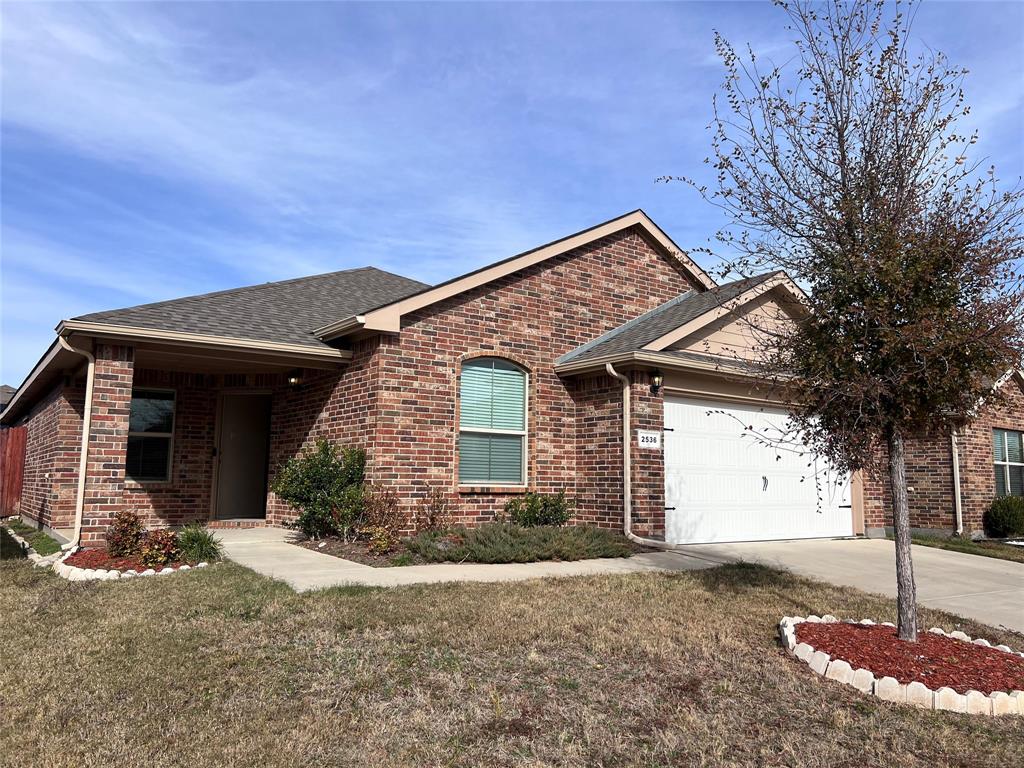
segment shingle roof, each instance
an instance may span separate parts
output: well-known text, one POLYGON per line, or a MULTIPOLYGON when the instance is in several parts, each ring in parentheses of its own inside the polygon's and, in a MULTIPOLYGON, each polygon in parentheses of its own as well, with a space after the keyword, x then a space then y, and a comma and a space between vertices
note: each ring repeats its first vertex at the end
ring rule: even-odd
POLYGON ((15 387, 8 385, 0 385, 0 411, 12 398, 16 391, 15 387))
POLYGON ((313 334, 313 330, 339 318, 352 316, 423 290, 428 286, 417 281, 370 267, 360 268, 245 287, 84 315, 75 320, 189 333, 307 345, 313 347, 327 346, 313 334))
POLYGON ((731 282, 702 292, 691 290, 569 352, 558 360, 558 364, 582 361, 610 354, 636 351, 662 336, 709 312, 779 273, 773 272, 731 282))

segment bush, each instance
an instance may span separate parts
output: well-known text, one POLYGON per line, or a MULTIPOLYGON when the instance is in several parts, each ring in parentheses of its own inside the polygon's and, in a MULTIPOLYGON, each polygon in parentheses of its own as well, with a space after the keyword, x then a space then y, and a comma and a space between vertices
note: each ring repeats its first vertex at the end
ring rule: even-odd
POLYGON ((271 488, 276 495, 300 512, 295 524, 307 537, 315 539, 335 532, 347 537, 362 518, 362 484, 365 471, 365 453, 362 449, 352 448, 339 449, 327 440, 318 438, 313 449, 305 454, 291 458, 277 472, 271 488))
POLYGON ((986 534, 992 538, 1009 538, 1019 536, 1024 536, 1024 497, 1014 496, 1007 496, 996 499, 984 514, 983 523, 986 534))
POLYGON ((222 545, 219 539, 212 533, 198 524, 189 524, 178 533, 177 541, 181 559, 188 563, 193 564, 201 562, 212 562, 220 559, 222 552, 222 545))
POLYGON ((511 498, 505 505, 504 510, 506 515, 513 524, 525 527, 548 526, 563 526, 571 518, 575 503, 568 499, 563 491, 556 494, 539 494, 531 492, 519 497, 511 498))
POLYGON ((128 510, 122 510, 117 513, 113 522, 107 529, 106 536, 107 550, 110 555, 116 557, 131 557, 139 554, 145 535, 145 530, 138 515, 128 510))
POLYGON ((392 551, 399 544, 399 536, 402 526, 401 512, 397 494, 390 488, 368 485, 363 488, 363 518, 360 524, 359 534, 367 538, 369 550, 375 554, 381 555, 392 551))
POLYGON ((526 528, 506 523, 488 523, 472 529, 458 528, 448 532, 424 532, 405 541, 407 550, 430 562, 460 562, 503 563, 554 560, 566 561, 596 558, 630 556, 634 550, 633 546, 618 533, 609 530, 583 526, 563 527, 538 527, 526 528))
POLYGON ((421 498, 414 515, 413 525, 416 532, 433 531, 443 530, 451 525, 453 518, 451 499, 450 495, 442 488, 430 488, 425 497, 421 498))
POLYGON ((177 535, 169 529, 159 529, 148 532, 142 544, 139 554, 140 563, 148 568, 155 568, 167 565, 178 560, 180 554, 177 535))

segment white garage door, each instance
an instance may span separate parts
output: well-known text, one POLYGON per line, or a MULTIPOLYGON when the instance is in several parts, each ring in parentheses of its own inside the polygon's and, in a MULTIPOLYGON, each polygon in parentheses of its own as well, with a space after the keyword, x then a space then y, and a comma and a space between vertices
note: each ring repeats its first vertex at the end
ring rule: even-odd
POLYGON ((666 540, 671 543, 699 543, 846 536, 853 535, 849 478, 832 472, 823 458, 812 456, 801 444, 783 445, 771 439, 787 430, 787 413, 781 410, 672 398, 665 398, 665 468, 666 540), (754 436, 758 434, 774 444, 766 445, 754 436))

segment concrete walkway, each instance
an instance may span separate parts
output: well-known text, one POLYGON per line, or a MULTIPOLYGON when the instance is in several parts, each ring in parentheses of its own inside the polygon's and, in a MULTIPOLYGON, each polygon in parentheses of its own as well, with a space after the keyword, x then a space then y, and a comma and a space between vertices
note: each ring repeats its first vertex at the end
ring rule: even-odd
MULTIPOLYGON (((1024 564, 914 545, 912 551, 918 600, 921 604, 1024 633, 1024 564)), ((697 545, 679 548, 685 553, 722 562, 742 560, 788 569, 798 574, 893 597, 896 593, 894 544, 890 541, 873 539, 853 540, 815 540, 697 545)))
POLYGON ((646 553, 627 558, 596 559, 568 562, 545 562, 514 564, 435 564, 385 568, 373 567, 324 554, 289 543, 297 534, 284 529, 267 527, 247 529, 222 529, 215 532, 222 541, 228 558, 261 574, 284 581, 299 592, 338 585, 391 586, 446 582, 503 582, 549 577, 646 572, 695 570, 717 566, 716 562, 669 552, 646 553))

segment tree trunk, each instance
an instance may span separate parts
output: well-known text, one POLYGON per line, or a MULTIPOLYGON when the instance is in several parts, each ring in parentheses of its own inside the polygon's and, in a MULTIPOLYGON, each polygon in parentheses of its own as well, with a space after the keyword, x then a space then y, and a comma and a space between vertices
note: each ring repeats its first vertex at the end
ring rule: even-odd
POLYGON ((917 623, 916 590, 912 564, 908 497, 903 436, 897 432, 890 432, 888 438, 890 484, 893 503, 893 518, 896 560, 898 623, 898 636, 900 640, 917 641, 917 623))

